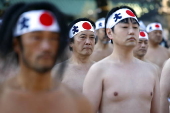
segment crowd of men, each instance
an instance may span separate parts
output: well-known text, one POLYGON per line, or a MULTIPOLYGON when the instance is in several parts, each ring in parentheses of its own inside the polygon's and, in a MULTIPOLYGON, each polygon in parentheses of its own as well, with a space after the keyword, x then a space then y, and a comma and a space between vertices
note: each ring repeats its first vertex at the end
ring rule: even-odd
POLYGON ((147 25, 146 29, 140 30, 140 23, 135 11, 131 8, 127 6, 121 6, 112 8, 107 15, 108 16, 99 19, 95 22, 86 18, 79 18, 73 21, 67 26, 65 20, 65 16, 57 7, 50 3, 46 2, 19 3, 19 2, 9 7, 3 16, 0 28, 0 109, 0 113, 169 113, 170 77, 170 54, 167 48, 161 46, 163 28, 160 22, 152 22, 147 25), (3 76, 7 76, 5 80, 3 76), (62 60, 68 57, 65 61, 62 60))

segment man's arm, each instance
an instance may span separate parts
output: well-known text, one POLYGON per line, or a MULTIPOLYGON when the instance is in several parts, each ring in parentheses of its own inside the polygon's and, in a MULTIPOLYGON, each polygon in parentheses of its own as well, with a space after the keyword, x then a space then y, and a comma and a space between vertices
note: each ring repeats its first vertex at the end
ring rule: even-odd
POLYGON ((160 107, 161 113, 169 113, 169 105, 168 98, 170 90, 170 67, 169 69, 170 65, 170 59, 168 59, 164 66, 162 70, 160 84, 160 88, 161 96, 160 96, 161 98, 161 102, 159 103, 161 103, 160 107))
POLYGON ((151 103, 151 112, 149 113, 160 113, 160 84, 159 79, 160 75, 158 74, 160 74, 159 70, 155 70, 155 75, 156 73, 155 80, 155 84, 153 93, 153 97, 151 103))
POLYGON ((93 108, 95 112, 96 113, 98 112, 96 111, 98 111, 101 100, 102 94, 102 80, 103 82, 101 75, 101 70, 98 66, 99 64, 96 65, 95 63, 90 69, 86 76, 83 87, 83 93, 91 103, 93 108))

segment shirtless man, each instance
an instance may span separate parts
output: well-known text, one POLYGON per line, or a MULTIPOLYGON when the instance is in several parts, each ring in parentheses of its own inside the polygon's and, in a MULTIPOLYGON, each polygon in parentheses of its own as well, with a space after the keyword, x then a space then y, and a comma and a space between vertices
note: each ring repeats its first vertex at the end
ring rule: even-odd
MULTIPOLYGON (((19 3, 12 6, 7 11, 4 16, 4 20, 2 24, 3 28, 4 29, 0 29, 1 41, 0 47, 1 55, 6 56, 11 52, 15 52, 17 56, 20 69, 14 77, 10 78, 1 84, 0 91, 0 112, 3 113, 92 113, 90 105, 83 95, 78 94, 72 90, 68 88, 59 81, 55 81, 51 76, 51 70, 54 65, 57 58, 61 55, 63 51, 66 46, 67 37, 65 32, 66 26, 64 21, 63 14, 51 4, 47 2, 36 2, 34 3, 19 3), (7 21, 12 18, 14 19, 11 21, 7 21), (4 31, 7 30, 7 32, 4 31)), ((58 74, 63 74, 59 72, 58 74)))
MULTIPOLYGON (((70 47, 71 52, 72 50, 72 54, 71 58, 67 60, 67 61, 57 65, 55 66, 54 71, 57 71, 61 64, 62 66, 63 64, 64 63, 66 63, 66 69, 65 69, 63 77, 62 82, 66 84, 71 88, 77 91, 78 92, 82 92, 83 85, 84 79, 89 69, 94 62, 94 61, 91 60, 91 57, 90 57, 93 51, 95 43, 95 33, 94 35, 95 23, 90 20, 85 18, 81 18, 72 22, 69 26, 70 47)), ((57 72, 53 72, 54 74, 57 72)))
POLYGON ((96 26, 96 32, 97 42, 95 46, 94 51, 92 54, 92 58, 94 61, 98 61, 108 56, 112 53, 113 49, 113 44, 109 43, 109 39, 110 40, 107 36, 106 38, 105 31, 105 18, 100 18, 102 19, 98 19, 95 24, 96 26))
POLYGON ((147 32, 149 37, 149 47, 147 52, 145 56, 146 59, 153 63, 157 65, 162 69, 164 63, 170 56, 169 51, 168 53, 168 49, 165 48, 158 44, 161 42, 162 38, 162 27, 160 23, 152 23, 148 25, 146 29, 147 32))
POLYGON ((170 68, 169 70, 170 64, 170 59, 168 59, 165 64, 162 70, 160 84, 161 99, 161 113, 169 113, 170 112, 169 109, 169 105, 168 98, 170 98, 169 94, 170 96, 170 75, 169 77, 170 73, 170 68))
POLYGON ((154 75, 158 74, 154 67, 150 64, 142 61, 138 59, 133 56, 133 49, 136 45, 138 41, 139 33, 139 26, 137 18, 134 10, 125 6, 120 7, 116 7, 111 10, 108 14, 106 18, 106 32, 108 37, 113 40, 114 49, 111 55, 100 61, 94 64, 89 70, 86 76, 83 87, 83 92, 85 95, 91 102, 96 113, 98 111, 101 113, 160 113, 159 110, 160 105, 159 100, 159 80, 158 75, 156 76, 154 75))
POLYGON ((145 31, 141 31, 140 30, 138 43, 133 50, 133 53, 135 57, 145 62, 150 63, 156 68, 157 71, 158 69, 158 74, 159 72, 158 76, 159 74, 159 79, 161 74, 161 69, 155 64, 153 64, 153 63, 149 61, 144 57, 147 51, 148 47, 148 35, 145 31))
POLYGON ((147 51, 148 47, 148 34, 144 31, 140 31, 139 35, 139 39, 138 42, 133 51, 134 56, 139 59, 143 61, 148 62, 144 57, 147 51))

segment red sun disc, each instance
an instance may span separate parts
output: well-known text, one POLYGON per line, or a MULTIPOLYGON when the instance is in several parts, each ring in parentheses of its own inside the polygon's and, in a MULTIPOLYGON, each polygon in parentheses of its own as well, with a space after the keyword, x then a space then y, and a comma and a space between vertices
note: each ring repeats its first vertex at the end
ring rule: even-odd
POLYGON ((157 24, 154 26, 157 28, 161 27, 157 24))
POLYGON ((91 25, 87 22, 84 22, 82 25, 83 28, 88 30, 91 29, 91 25))
POLYGON ((130 16, 135 17, 134 13, 132 11, 128 10, 126 10, 126 13, 130 16))
POLYGON ((40 18, 39 18, 42 25, 47 26, 49 26, 53 24, 53 18, 49 13, 45 12, 42 14, 41 14, 40 18))
POLYGON ((140 32, 140 36, 145 37, 146 36, 144 32, 140 32))

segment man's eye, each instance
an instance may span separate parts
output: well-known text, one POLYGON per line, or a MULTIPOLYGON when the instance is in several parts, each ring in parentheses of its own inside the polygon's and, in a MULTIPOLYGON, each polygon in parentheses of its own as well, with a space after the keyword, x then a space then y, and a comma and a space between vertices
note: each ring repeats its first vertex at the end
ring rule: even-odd
POLYGON ((32 36, 32 39, 36 40, 40 40, 41 38, 38 36, 32 36))
POLYGON ((81 36, 83 37, 79 37, 81 38, 85 38, 85 36, 81 36))
POLYGON ((140 44, 143 42, 138 42, 140 44))
POLYGON ((133 27, 134 29, 138 29, 138 27, 133 27))
POLYGON ((125 26, 123 27, 121 28, 129 28, 125 26))
POLYGON ((54 40, 58 40, 58 38, 56 37, 52 37, 49 39, 54 40))
POLYGON ((89 37, 92 38, 96 38, 94 37, 89 37))

